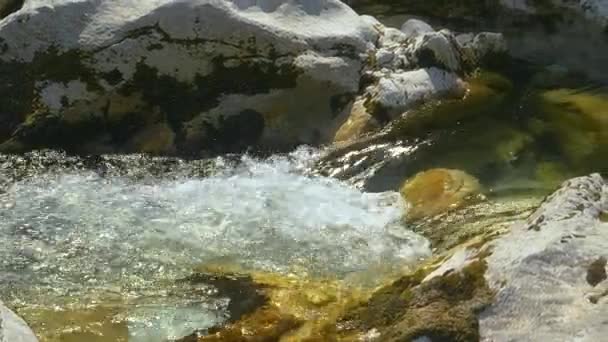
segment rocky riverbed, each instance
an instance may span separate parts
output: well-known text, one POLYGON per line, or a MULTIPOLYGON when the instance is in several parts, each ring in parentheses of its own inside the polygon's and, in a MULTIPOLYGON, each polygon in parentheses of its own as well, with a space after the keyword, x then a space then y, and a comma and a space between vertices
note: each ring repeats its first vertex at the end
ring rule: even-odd
POLYGON ((0 210, 0 342, 379 341, 600 341, 606 336, 608 208, 608 92, 603 55, 607 1, 548 1, 422 2, 309 0, 154 0, 9 0, 0 2, 0 210))

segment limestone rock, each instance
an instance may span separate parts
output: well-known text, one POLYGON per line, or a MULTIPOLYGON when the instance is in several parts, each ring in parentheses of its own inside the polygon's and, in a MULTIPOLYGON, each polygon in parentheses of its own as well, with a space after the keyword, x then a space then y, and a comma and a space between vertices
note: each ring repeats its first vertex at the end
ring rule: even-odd
POLYGON ((413 55, 417 64, 427 67, 435 66, 436 67, 442 67, 447 70, 452 71, 459 71, 462 67, 461 61, 454 42, 455 38, 449 31, 441 31, 439 32, 428 32, 416 37, 413 47, 413 55))
POLYGON ((408 21, 402 30, 385 27, 372 17, 359 15, 339 0, 231 0, 142 1, 128 0, 59 0, 55 1, 31 0, 0 24, 0 76, 5 81, 0 87, 0 151, 19 151, 47 147, 87 153, 143 151, 153 153, 180 152, 194 154, 204 151, 237 152, 252 146, 276 150, 287 149, 299 144, 317 145, 332 142, 341 119, 347 116, 356 97, 366 98, 367 111, 383 125, 396 115, 430 100, 456 93, 462 95, 463 87, 459 79, 470 62, 467 53, 477 56, 495 48, 494 39, 475 39, 467 49, 462 50, 452 32, 444 30, 436 32, 421 21, 408 21), (162 147, 138 143, 142 134, 160 126, 171 129, 163 131, 162 147))
POLYGON ((481 191, 481 187, 477 179, 470 175, 460 170, 441 169, 432 169, 420 173, 405 182, 400 191, 402 195, 410 205, 408 209, 407 215, 411 220, 434 216, 441 213, 458 208, 475 199, 479 199, 481 191))
MULTIPOLYGON (((257 111, 263 118, 263 129, 253 143, 287 144, 312 143, 330 140, 334 132, 324 130, 352 99, 359 88, 360 71, 370 44, 378 39, 378 29, 338 0, 306 1, 217 1, 213 0, 161 1, 60 0, 56 1, 27 1, 23 8, 3 20, 0 30, 0 74, 6 82, 0 87, 0 141, 11 140, 8 145, 29 148, 45 146, 80 149, 84 142, 101 135, 109 137, 109 145, 120 152, 125 140, 148 125, 159 124, 158 120, 146 118, 154 113, 170 124, 177 137, 185 136, 185 127, 200 127, 213 133, 197 135, 206 138, 199 141, 176 139, 177 148, 199 150, 215 144, 215 133, 224 131, 222 124, 246 111, 257 111), (117 109, 128 120, 115 124, 117 109), (127 98, 131 105, 119 100, 127 98)), ((232 146, 242 143, 237 132, 230 137, 232 146)))
POLYGON ((397 29, 388 27, 383 30, 383 34, 380 39, 379 44, 381 46, 394 46, 406 43, 408 37, 402 32, 397 29))
POLYGON ((401 72, 395 72, 380 76, 379 81, 367 91, 371 95, 366 105, 371 111, 372 115, 378 115, 388 118, 392 118, 427 101, 458 95, 464 94, 464 84, 456 74, 433 67, 432 68, 401 72))
POLYGON ((0 301, 0 342, 38 342, 38 340, 34 334, 24 321, 14 313, 7 308, 0 301))
POLYGON ((559 190, 549 197, 528 220, 512 227, 510 233, 491 244, 492 254, 487 258, 488 268, 486 275, 491 287, 498 293, 493 305, 480 315, 480 333, 483 341, 498 341, 514 339, 520 341, 561 340, 600 341, 608 334, 608 328, 605 323, 605 308, 608 291, 608 286, 602 269, 608 248, 608 224, 600 219, 601 213, 608 210, 608 185, 598 173, 589 176, 577 178, 565 182, 559 190))
POLYGON ((401 27, 401 31, 409 38, 415 37, 422 34, 429 32, 433 32, 434 30, 430 25, 421 20, 415 19, 408 19, 401 27))

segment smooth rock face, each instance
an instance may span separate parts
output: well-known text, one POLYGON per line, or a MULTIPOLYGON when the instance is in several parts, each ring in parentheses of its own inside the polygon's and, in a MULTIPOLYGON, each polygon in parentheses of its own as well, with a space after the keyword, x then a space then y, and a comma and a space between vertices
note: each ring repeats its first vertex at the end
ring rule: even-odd
POLYGON ((416 19, 408 19, 401 27, 401 31, 408 37, 414 37, 427 32, 434 32, 433 28, 428 24, 420 20, 416 19))
POLYGON ((397 73, 391 73, 381 77, 376 87, 372 91, 372 102, 388 112, 389 117, 400 114, 416 105, 423 103, 424 101, 447 96, 464 92, 464 85, 458 76, 452 73, 436 68, 429 68, 397 73))
POLYGON ((0 342, 38 342, 38 340, 24 321, 19 317, 3 305, 0 300, 0 342))
POLYGON ((561 188, 546 200, 527 222, 514 226, 509 234, 492 243, 492 254, 486 259, 488 266, 486 276, 492 288, 498 292, 495 303, 480 316, 480 333, 483 341, 602 341, 608 334, 608 326, 606 322, 606 306, 608 302, 608 282, 605 277, 605 259, 608 255, 608 223, 602 222, 601 215, 608 211, 608 184, 599 174, 572 179, 564 183, 561 188))

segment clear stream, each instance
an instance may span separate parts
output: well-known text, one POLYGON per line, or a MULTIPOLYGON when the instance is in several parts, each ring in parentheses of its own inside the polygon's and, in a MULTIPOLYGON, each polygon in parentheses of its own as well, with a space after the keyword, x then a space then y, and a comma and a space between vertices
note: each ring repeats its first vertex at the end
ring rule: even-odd
MULTIPOLYGON (((149 159, 132 156, 113 157, 130 159, 124 172, 114 172, 102 162, 99 168, 74 163, 67 155, 53 160, 52 166, 20 164, 20 171, 0 155, 0 296, 9 307, 16 309, 39 334, 42 342, 165 342, 229 321, 231 300, 212 284, 194 284, 178 281, 192 274, 197 266, 227 263, 252 270, 346 279, 348 283, 371 270, 413 265, 431 254, 429 241, 409 230, 403 219, 407 206, 395 190, 404 179, 429 168, 443 167, 463 170, 479 178, 489 199, 484 205, 472 208, 464 217, 442 217, 430 228, 443 234, 458 230, 463 221, 471 220, 480 225, 495 225, 517 218, 566 178, 593 172, 608 172, 608 89, 556 64, 545 68, 517 61, 502 72, 510 83, 492 81, 482 87, 481 95, 491 97, 489 103, 480 100, 428 112, 444 120, 427 125, 421 130, 432 143, 400 161, 388 165, 366 193, 347 182, 309 172, 320 151, 303 148, 290 154, 261 159, 246 156, 221 158, 197 162, 169 162, 160 166, 149 159), (147 172, 159 166, 160 173, 147 172), (510 193, 520 196, 516 200, 508 197, 510 193)), ((409 137, 406 129, 387 146, 409 137)), ((336 167, 347 170, 349 165, 341 164, 336 167)))
POLYGON ((188 296, 186 290, 176 299, 165 293, 162 306, 155 298, 177 279, 190 275, 194 267, 221 259, 229 259, 248 268, 276 272, 303 272, 307 274, 344 276, 379 265, 414 263, 430 254, 429 241, 405 229, 401 219, 405 209, 401 197, 395 192, 365 193, 334 179, 305 175, 304 170, 315 157, 314 151, 302 149, 290 155, 262 160, 245 157, 238 163, 225 163, 221 158, 216 160, 217 174, 205 178, 135 179, 127 177, 105 177, 96 172, 84 170, 57 170, 14 182, 0 197, 0 245, 5 246, 0 253, 0 296, 15 306, 64 305, 86 299, 95 302, 113 295, 126 295, 134 306, 130 318, 130 341, 161 341, 169 337, 183 337, 193 325, 200 329, 217 324, 227 317, 227 298, 206 300, 199 295, 188 296), (157 329, 152 337, 146 324, 157 329))

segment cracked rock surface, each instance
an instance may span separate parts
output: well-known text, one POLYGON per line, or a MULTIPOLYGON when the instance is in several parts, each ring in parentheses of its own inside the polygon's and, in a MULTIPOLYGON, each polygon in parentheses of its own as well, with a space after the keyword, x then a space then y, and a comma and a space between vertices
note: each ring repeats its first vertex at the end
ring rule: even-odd
POLYGON ((608 301, 608 283, 605 276, 605 270, 608 247, 608 224, 600 219, 602 213, 608 211, 608 185, 598 173, 589 176, 577 178, 565 182, 559 190, 549 197, 527 221, 514 226, 510 233, 492 243, 492 255, 487 258, 488 268, 486 275, 491 287, 498 292, 494 304, 480 316, 480 334, 483 341, 501 341, 512 340, 523 341, 556 340, 602 341, 608 333, 605 314, 608 301))

